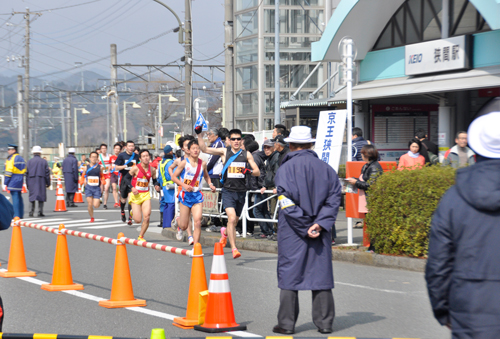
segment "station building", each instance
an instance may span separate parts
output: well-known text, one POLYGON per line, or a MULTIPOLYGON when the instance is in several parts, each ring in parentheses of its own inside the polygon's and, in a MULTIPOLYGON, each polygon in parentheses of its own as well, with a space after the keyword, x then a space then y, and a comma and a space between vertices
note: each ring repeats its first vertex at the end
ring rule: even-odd
MULTIPOLYGON (((453 146, 456 133, 467 129, 471 121, 486 110, 500 110, 500 83, 500 2, 496 0, 340 0, 328 22, 320 40, 311 44, 311 62, 335 65, 332 69, 338 68, 342 61, 338 45, 345 36, 354 40, 356 54, 356 81, 353 87, 353 104, 354 125, 363 129, 366 138, 371 140, 381 152, 382 160, 394 160, 408 151, 408 141, 414 137, 417 129, 424 128, 432 141, 439 145, 441 154, 453 146)), ((322 98, 283 101, 282 107, 288 126, 304 122, 314 128, 320 110, 345 107, 346 91, 342 87, 342 68, 339 75, 332 85, 332 90, 322 98)))

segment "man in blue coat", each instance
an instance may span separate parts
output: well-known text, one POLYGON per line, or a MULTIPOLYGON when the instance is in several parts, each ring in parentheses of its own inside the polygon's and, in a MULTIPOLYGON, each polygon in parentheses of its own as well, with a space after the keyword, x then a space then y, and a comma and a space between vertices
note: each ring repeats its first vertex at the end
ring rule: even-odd
POLYGON ((62 171, 64 176, 66 192, 66 205, 69 207, 78 207, 74 202, 74 196, 78 189, 78 161, 75 156, 75 148, 70 148, 68 152, 68 156, 64 160, 62 164, 62 171))
POLYGON ((280 206, 278 228, 278 286, 281 290, 277 325, 273 329, 274 333, 293 334, 299 311, 298 290, 312 290, 313 300, 313 321, 320 333, 331 333, 335 314, 335 310, 332 289, 334 287, 332 262, 331 233, 336 220, 341 198, 341 188, 337 174, 329 165, 319 159, 317 155, 311 148, 314 142, 311 138, 310 128, 305 126, 292 127, 290 137, 284 140, 290 144, 290 153, 286 155, 276 175, 275 180, 280 206))
POLYGON ((43 206, 46 199, 46 188, 50 186, 50 170, 47 161, 41 157, 42 150, 40 146, 34 146, 32 150, 34 157, 28 161, 26 175, 27 186, 29 191, 29 200, 31 204, 31 210, 28 216, 33 217, 35 208, 36 201, 38 201, 39 206, 38 217, 44 217, 43 210, 43 206))
POLYGON ((477 163, 457 170, 456 184, 449 189, 442 198, 433 216, 431 224, 428 257, 425 276, 430 300, 435 317, 441 325, 449 327, 452 332, 452 338, 470 338, 493 339, 500 338, 500 257, 497 252, 500 239, 500 178, 499 174, 500 164, 500 112, 492 112, 474 120, 468 129, 468 143, 477 155, 477 163))
POLYGON ((173 148, 169 145, 164 146, 164 157, 158 166, 158 176, 157 187, 161 188, 162 194, 160 201, 160 223, 158 227, 166 228, 170 227, 175 214, 175 185, 170 176, 168 169, 172 164, 174 160, 173 148))
POLYGON ((18 154, 17 149, 17 145, 12 144, 8 144, 8 154, 9 154, 5 163, 5 180, 4 184, 6 185, 12 196, 12 203, 14 207, 14 217, 18 217, 22 219, 24 215, 24 205, 21 193, 24 182, 24 174, 26 171, 26 163, 24 159, 18 154))

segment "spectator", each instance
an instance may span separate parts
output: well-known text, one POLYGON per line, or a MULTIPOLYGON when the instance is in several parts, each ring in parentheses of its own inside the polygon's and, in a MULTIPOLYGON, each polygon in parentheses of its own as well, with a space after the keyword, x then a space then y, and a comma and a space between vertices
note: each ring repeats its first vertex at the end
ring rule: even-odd
POLYGON ((75 156, 75 148, 69 148, 68 155, 64 160, 62 164, 62 171, 64 176, 66 192, 66 205, 69 207, 78 207, 74 202, 74 196, 78 189, 78 178, 79 180, 78 171, 78 162, 75 156))
POLYGON ((225 147, 230 147, 229 130, 226 128, 220 128, 218 134, 219 132, 219 137, 223 143, 224 143, 225 147))
POLYGON ((153 168, 158 169, 158 163, 162 160, 163 156, 163 153, 161 156, 157 154, 154 154, 154 160, 152 160, 151 165, 151 167, 155 167, 153 168))
MULTIPOLYGON (((266 175, 265 168, 266 167, 265 162, 272 153, 274 149, 274 143, 268 139, 263 142, 263 151, 256 151, 252 153, 255 161, 260 170, 261 173, 260 177, 256 178, 252 177, 252 179, 256 180, 256 185, 251 187, 257 187, 256 190, 260 190, 261 193, 254 194, 254 206, 258 205, 252 209, 255 217, 261 219, 272 219, 266 202, 257 205, 269 196, 263 192, 266 190, 265 183, 265 179, 266 175)), ((269 222, 259 222, 261 234, 254 236, 258 239, 264 239, 272 237, 273 233, 273 224, 269 222)))
POLYGON ((358 127, 354 127, 352 130, 352 161, 363 161, 362 159, 361 150, 363 146, 371 144, 371 142, 364 139, 363 137, 363 133, 362 129, 358 127))
POLYGON ((281 124, 276 124, 272 134, 272 139, 275 139, 278 135, 282 135, 283 137, 287 137, 289 134, 285 125, 281 124))
POLYGON ((425 159, 419 152, 422 146, 420 141, 418 139, 414 138, 409 141, 409 150, 407 153, 400 157, 399 161, 398 170, 402 170, 406 169, 413 170, 418 168, 422 168, 425 164, 425 159))
POLYGON ((290 152, 290 150, 288 144, 284 141, 285 137, 282 135, 278 135, 277 137, 271 140, 275 143, 275 150, 279 152, 278 163, 279 166, 281 166, 282 161, 286 154, 290 152))
POLYGON ((429 297, 435 318, 442 325, 450 328, 452 338, 487 338, 491 339, 500 337, 500 279, 500 257, 497 252, 498 242, 500 238, 500 176, 498 175, 500 166, 500 135, 498 127, 500 123, 500 112, 494 112, 479 117, 472 122, 468 131, 469 146, 478 154, 477 164, 456 171, 456 183, 443 196, 432 218, 430 233, 428 256, 425 275, 429 297))
POLYGON ((425 163, 433 164, 437 164, 439 161, 438 155, 439 153, 437 145, 430 141, 424 129, 419 128, 416 133, 415 138, 421 141, 423 147, 420 151, 420 153, 425 159, 425 163))
POLYGON ((475 154, 467 145, 467 132, 463 131, 457 133, 455 141, 456 145, 452 147, 447 155, 444 160, 443 164, 450 166, 454 168, 458 168, 463 167, 467 165, 472 165, 476 162, 475 158, 475 154))
MULTIPOLYGON (((360 152, 362 156, 363 161, 367 162, 363 167, 359 179, 354 178, 350 178, 346 179, 349 183, 353 185, 359 189, 359 194, 358 213, 365 214, 369 212, 366 207, 367 203, 367 196, 368 196, 366 192, 374 182, 375 182, 379 175, 383 174, 383 170, 381 166, 378 161, 379 155, 377 149, 372 145, 364 145, 360 152)), ((374 251, 374 247, 370 244, 369 251, 374 251)))
MULTIPOLYGON (((279 157, 280 153, 274 148, 272 152, 268 157, 266 161, 265 171, 266 173, 264 183, 267 190, 275 190, 275 181, 274 181, 276 173, 279 167, 279 157)), ((274 198, 269 201, 270 207, 270 215, 274 215, 277 200, 278 199, 274 198)))
MULTIPOLYGON (((223 168, 222 160, 220 156, 216 155, 211 155, 211 153, 208 157, 207 168, 211 181, 216 188, 221 188, 220 179, 220 175, 223 168)), ((207 134, 207 138, 210 143, 209 147, 214 148, 225 148, 224 144, 219 134, 219 130, 215 128, 210 128, 207 134)))
POLYGON ((47 161, 40 157, 42 150, 40 146, 34 146, 32 150, 34 157, 28 161, 26 174, 27 180, 27 185, 29 192, 29 200, 31 204, 31 210, 29 214, 30 218, 34 215, 35 206, 35 202, 38 201, 39 210, 38 213, 38 217, 44 217, 43 210, 43 206, 46 199, 46 190, 50 185, 50 170, 47 161))
POLYGON ((12 198, 12 203, 14 207, 14 217, 19 217, 21 220, 24 216, 24 203, 22 197, 22 190, 24 182, 24 175, 26 171, 26 163, 24 159, 18 154, 17 149, 17 145, 8 144, 8 155, 7 159, 5 163, 5 176, 4 183, 11 194, 12 198))
POLYGON ((58 157, 54 157, 54 165, 53 163, 52 173, 55 178, 58 179, 62 177, 62 166, 60 162, 58 157))
POLYGON ((168 169, 172 164, 174 160, 173 149, 170 145, 166 145, 163 152, 164 158, 159 164, 158 178, 157 185, 162 189, 163 193, 160 199, 160 223, 157 227, 167 228, 171 227, 171 223, 175 215, 175 186, 168 171, 168 169))

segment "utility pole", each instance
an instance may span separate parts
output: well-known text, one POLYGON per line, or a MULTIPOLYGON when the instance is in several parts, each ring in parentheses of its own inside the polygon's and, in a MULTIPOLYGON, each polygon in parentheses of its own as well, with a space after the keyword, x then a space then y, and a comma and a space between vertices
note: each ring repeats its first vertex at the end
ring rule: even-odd
POLYGON ((233 38, 233 0, 225 0, 225 20, 224 24, 225 34, 225 73, 224 96, 224 102, 225 102, 223 114, 224 114, 223 120, 226 128, 230 130, 234 128, 234 87, 233 82, 234 76, 233 74, 234 68, 233 49, 234 51, 233 38))
POLYGON ((63 101, 62 92, 59 92, 59 101, 61 117, 62 136, 62 139, 61 139, 64 146, 65 147, 67 147, 68 146, 66 142, 66 132, 64 112, 64 108, 63 101))
POLYGON ((2 85, 0 86, 1 92, 1 107, 4 108, 5 106, 5 99, 4 86, 2 85))
POLYGON ((25 144, 23 140, 23 128, 24 124, 23 119, 23 108, 22 104, 23 100, 23 80, 21 75, 18 75, 17 80, 17 99, 18 133, 18 144, 20 147, 20 153, 23 158, 27 161, 29 153, 27 148, 25 148, 25 144))
POLYGON ((280 42, 279 38, 280 30, 280 20, 279 5, 280 1, 276 0, 275 3, 275 73, 275 110, 274 125, 281 123, 280 104, 280 42))
POLYGON ((192 50, 192 33, 191 10, 191 0, 185 0, 185 103, 186 111, 185 118, 189 117, 191 120, 191 125, 187 124, 187 128, 191 127, 190 131, 186 131, 187 134, 192 134, 196 117, 195 118, 192 106, 192 50))
POLYGON ((111 118, 112 132, 112 136, 114 143, 118 142, 118 122, 117 124, 118 118, 118 98, 116 82, 117 80, 117 48, 116 44, 111 44, 111 71, 110 86, 110 90, 107 94, 108 98, 111 97, 111 118))
POLYGON ((71 119, 70 121, 71 115, 71 93, 69 92, 67 92, 67 98, 66 117, 66 124, 67 140, 68 148, 70 145, 74 145, 71 142, 71 127, 70 129, 71 123, 71 119))

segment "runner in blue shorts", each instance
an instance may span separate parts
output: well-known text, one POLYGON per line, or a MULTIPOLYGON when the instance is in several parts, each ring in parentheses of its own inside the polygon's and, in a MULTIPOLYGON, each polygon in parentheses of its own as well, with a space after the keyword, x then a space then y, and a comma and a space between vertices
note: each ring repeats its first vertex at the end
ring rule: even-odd
POLYGON ((213 193, 217 190, 212 183, 208 174, 206 162, 199 159, 200 149, 197 140, 193 140, 188 143, 189 156, 182 160, 172 176, 173 181, 183 188, 178 197, 180 204, 180 215, 178 224, 180 233, 188 228, 189 222, 189 215, 192 214, 194 223, 194 244, 198 243, 201 235, 201 228, 203 193, 200 191, 202 176, 210 187, 213 193))
POLYGON ((83 167, 83 173, 85 177, 85 194, 88 205, 88 210, 90 217, 90 222, 94 222, 94 213, 93 209, 100 207, 100 199, 102 195, 101 188, 101 175, 105 167, 100 166, 97 162, 98 158, 98 155, 95 151, 89 154, 90 164, 83 167))

